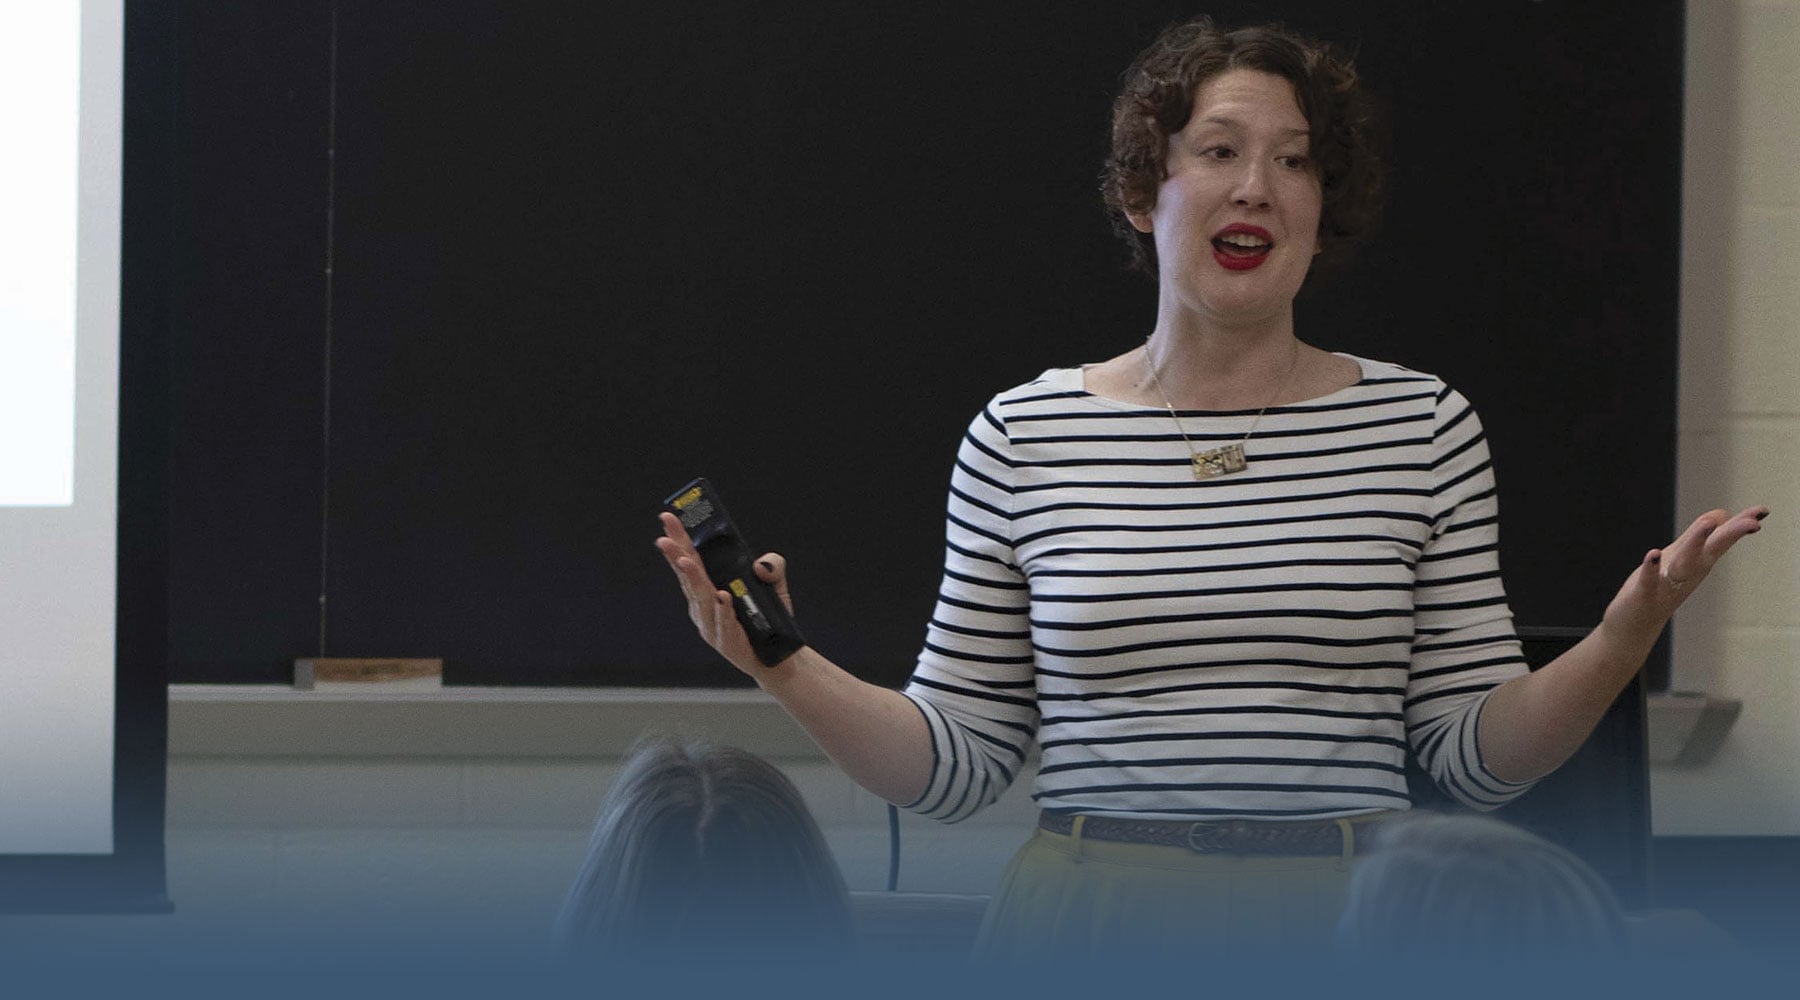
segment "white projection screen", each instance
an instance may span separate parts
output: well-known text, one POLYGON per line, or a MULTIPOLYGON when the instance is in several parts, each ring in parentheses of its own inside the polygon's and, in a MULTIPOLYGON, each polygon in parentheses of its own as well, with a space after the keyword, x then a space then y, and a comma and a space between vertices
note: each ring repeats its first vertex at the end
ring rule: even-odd
POLYGON ((115 640, 118 498, 123 13, 121 0, 8 4, 6 31, 0 31, 0 122, 5 123, 7 153, 0 162, 0 445, 0 855, 105 855, 114 852, 115 640))

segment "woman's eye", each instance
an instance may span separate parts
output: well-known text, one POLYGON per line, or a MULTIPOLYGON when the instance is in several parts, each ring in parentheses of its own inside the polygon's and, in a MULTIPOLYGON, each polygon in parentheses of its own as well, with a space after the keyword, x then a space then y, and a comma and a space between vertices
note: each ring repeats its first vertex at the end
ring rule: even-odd
POLYGON ((1236 155, 1236 151, 1230 147, 1220 146, 1209 147, 1202 151, 1202 157, 1212 159, 1230 159, 1236 155))
POLYGON ((1290 169, 1297 170, 1304 170, 1308 168, 1310 164, 1309 158, 1303 155, 1289 155, 1278 158, 1278 162, 1290 169))

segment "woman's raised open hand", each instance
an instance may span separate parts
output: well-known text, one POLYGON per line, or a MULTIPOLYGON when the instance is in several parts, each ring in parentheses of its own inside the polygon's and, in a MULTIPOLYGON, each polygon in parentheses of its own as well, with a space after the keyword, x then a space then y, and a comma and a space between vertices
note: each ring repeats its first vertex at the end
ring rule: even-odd
POLYGON ((1720 508, 1700 515, 1681 536, 1664 548, 1650 550, 1605 610, 1603 625, 1627 635, 1647 636, 1653 640, 1679 606, 1696 589, 1723 556, 1739 540, 1760 530, 1770 508, 1758 505, 1734 515, 1720 508))

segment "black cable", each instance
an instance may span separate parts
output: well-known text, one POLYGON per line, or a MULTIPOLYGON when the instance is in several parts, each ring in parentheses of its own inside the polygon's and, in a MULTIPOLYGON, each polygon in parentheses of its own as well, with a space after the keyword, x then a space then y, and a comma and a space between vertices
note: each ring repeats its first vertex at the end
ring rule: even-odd
POLYGON ((318 610, 318 657, 327 656, 329 523, 331 512, 332 371, 334 330, 336 126, 338 103, 338 61, 339 7, 335 1, 331 6, 328 60, 328 89, 326 169, 325 242, 323 304, 323 336, 321 482, 321 517, 318 610))
POLYGON ((887 891, 892 892, 896 891, 898 878, 900 858, 900 835, 898 813, 897 808, 891 803, 887 806, 889 822, 890 846, 889 871, 887 885, 887 891))

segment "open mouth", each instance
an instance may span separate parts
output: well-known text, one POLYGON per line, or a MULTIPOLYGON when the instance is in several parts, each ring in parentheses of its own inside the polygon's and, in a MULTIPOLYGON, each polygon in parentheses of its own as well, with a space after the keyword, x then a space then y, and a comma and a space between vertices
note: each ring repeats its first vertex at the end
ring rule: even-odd
POLYGON ((1274 244, 1271 234, 1259 227, 1237 224, 1225 228, 1211 240, 1215 259, 1221 266, 1231 270, 1246 270, 1258 266, 1266 259, 1274 244))

